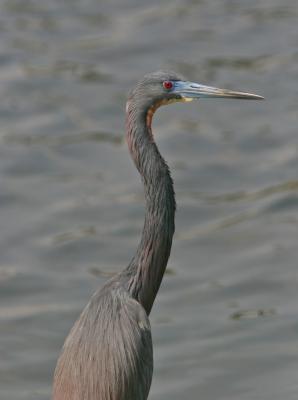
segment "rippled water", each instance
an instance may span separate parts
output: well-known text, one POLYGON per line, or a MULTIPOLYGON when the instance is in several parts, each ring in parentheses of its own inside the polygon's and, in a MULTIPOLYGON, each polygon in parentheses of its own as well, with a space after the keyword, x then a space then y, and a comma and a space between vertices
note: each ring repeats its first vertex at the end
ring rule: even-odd
POLYGON ((155 370, 150 399, 255 400, 296 400, 298 391, 298 278, 297 269, 298 247, 298 113, 298 4, 295 0, 207 1, 202 0, 150 1, 1 0, 0 5, 0 119, 0 398, 4 400, 49 399, 55 362, 67 332, 95 289, 112 274, 127 265, 137 244, 143 222, 143 190, 123 139, 125 97, 129 88, 146 72, 169 67, 196 81, 212 85, 256 92, 266 97, 266 102, 207 101, 164 108, 156 114, 154 125, 157 143, 173 171, 178 207, 175 240, 167 272, 151 316, 155 353, 155 370))

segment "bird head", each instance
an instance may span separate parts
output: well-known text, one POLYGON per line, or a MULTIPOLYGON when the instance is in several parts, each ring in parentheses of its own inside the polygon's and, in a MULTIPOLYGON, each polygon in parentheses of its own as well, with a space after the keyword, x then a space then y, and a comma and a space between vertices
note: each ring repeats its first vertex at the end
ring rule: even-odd
POLYGON ((249 100, 260 100, 264 97, 255 94, 218 88, 204 85, 186 80, 183 76, 171 71, 159 71, 145 75, 142 79, 141 79, 129 95, 128 101, 128 105, 132 103, 138 106, 139 109, 144 111, 151 121, 152 116, 159 106, 170 104, 176 102, 189 102, 197 99, 212 98, 246 99, 249 100))

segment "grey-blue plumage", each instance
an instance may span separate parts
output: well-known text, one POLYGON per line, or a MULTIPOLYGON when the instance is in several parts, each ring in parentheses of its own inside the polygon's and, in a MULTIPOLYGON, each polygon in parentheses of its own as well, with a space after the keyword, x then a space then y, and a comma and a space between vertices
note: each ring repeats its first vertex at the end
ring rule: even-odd
POLYGON ((158 106, 178 101, 183 102, 203 97, 221 97, 255 99, 261 99, 257 95, 214 88, 186 81, 181 75, 167 71, 160 71, 146 75, 129 95, 126 107, 126 138, 131 155, 143 181, 146 201, 146 214, 141 239, 135 255, 127 267, 105 284, 103 288, 95 293, 75 324, 65 342, 55 370, 53 396, 53 400, 146 400, 150 389, 153 369, 153 354, 149 315, 166 267, 170 253, 174 231, 175 199, 173 185, 168 166, 160 154, 154 140, 151 127, 152 117, 158 106))
POLYGON ((55 373, 54 400, 74 400, 125 399, 130 400, 135 399, 146 400, 149 392, 153 370, 152 343, 149 319, 143 307, 114 279, 95 294, 75 324, 65 342, 55 373))

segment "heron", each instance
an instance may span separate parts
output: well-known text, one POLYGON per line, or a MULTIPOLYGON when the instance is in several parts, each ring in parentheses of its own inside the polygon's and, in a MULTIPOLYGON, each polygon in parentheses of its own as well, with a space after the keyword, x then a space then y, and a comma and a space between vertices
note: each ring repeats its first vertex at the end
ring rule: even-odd
POLYGON ((217 88, 188 81, 181 75, 171 71, 158 71, 144 76, 129 94, 126 105, 126 139, 131 156, 143 182, 146 206, 145 219, 140 241, 135 254, 126 268, 106 282, 93 296, 75 323, 64 343, 54 374, 53 400, 147 400, 150 388, 153 370, 153 349, 149 315, 161 283, 170 254, 175 227, 175 212, 176 206, 174 188, 169 168, 159 151, 152 132, 152 119, 155 112, 160 106, 178 102, 188 102, 195 99, 214 98, 247 99, 260 100, 264 97, 254 94, 217 88))

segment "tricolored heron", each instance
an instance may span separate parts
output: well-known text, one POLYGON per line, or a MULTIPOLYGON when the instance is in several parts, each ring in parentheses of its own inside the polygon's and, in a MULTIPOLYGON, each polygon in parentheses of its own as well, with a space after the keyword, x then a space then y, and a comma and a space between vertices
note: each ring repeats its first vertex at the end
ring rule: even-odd
POLYGON ((153 137, 151 125, 153 115, 157 108, 170 103, 191 101, 195 99, 208 98, 263 99, 258 95, 215 88, 187 81, 183 76, 170 71, 159 71, 145 76, 130 93, 126 106, 126 138, 131 155, 143 181, 146 201, 146 215, 140 242, 135 255, 127 267, 111 279, 95 293, 70 332, 65 342, 55 370, 53 400, 146 400, 150 389, 153 369, 153 354, 149 315, 164 273, 170 253, 174 231, 175 207, 175 197, 172 180, 168 166, 159 151, 153 137))

